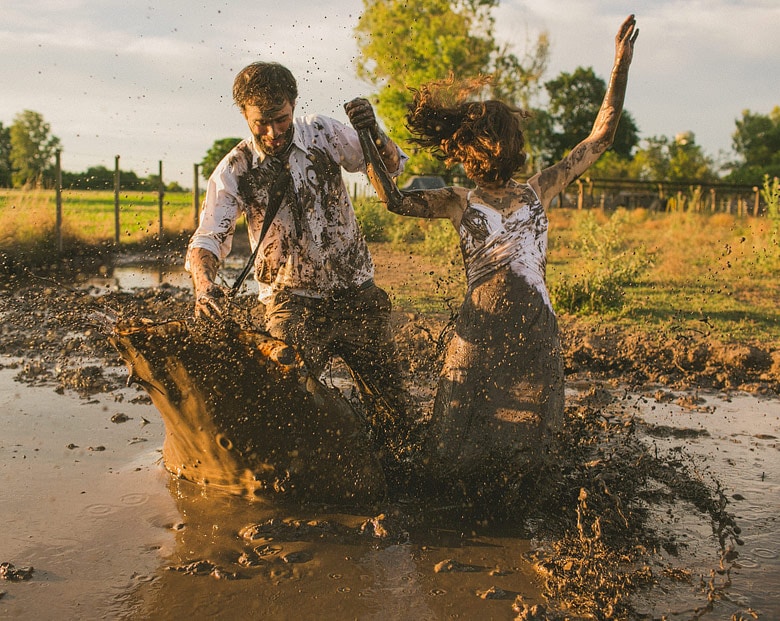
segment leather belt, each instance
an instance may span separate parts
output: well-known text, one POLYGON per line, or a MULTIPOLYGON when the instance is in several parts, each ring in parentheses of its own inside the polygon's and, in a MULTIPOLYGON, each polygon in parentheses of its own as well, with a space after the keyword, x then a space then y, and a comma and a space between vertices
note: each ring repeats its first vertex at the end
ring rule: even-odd
POLYGON ((333 300, 339 301, 353 297, 359 293, 368 289, 374 286, 374 279, 369 279, 359 285, 342 289, 334 290, 328 297, 333 300))

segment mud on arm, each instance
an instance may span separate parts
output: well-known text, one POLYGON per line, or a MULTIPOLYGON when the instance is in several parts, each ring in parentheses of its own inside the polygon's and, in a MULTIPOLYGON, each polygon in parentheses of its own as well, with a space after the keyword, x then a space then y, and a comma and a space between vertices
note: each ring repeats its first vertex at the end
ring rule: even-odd
POLYGON ((622 111, 627 85, 629 68, 632 60, 634 43, 638 35, 634 15, 630 15, 622 24, 616 36, 616 45, 615 58, 610 79, 605 96, 589 136, 572 149, 570 153, 559 162, 544 170, 535 178, 529 180, 539 196, 543 205, 547 206, 553 197, 561 192, 573 181, 585 172, 612 145, 622 111))
POLYGON ((401 201, 394 205, 387 204, 388 209, 394 213, 401 215, 430 219, 437 218, 449 218, 455 227, 459 226, 461 216, 465 208, 466 196, 466 190, 462 188, 451 187, 429 190, 418 190, 400 191, 401 201))
POLYGON ((188 250, 188 256, 195 297, 195 316, 201 318, 216 319, 222 315, 222 309, 217 300, 225 297, 225 290, 216 283, 216 279, 219 267, 219 258, 210 251, 202 248, 193 247, 188 250))

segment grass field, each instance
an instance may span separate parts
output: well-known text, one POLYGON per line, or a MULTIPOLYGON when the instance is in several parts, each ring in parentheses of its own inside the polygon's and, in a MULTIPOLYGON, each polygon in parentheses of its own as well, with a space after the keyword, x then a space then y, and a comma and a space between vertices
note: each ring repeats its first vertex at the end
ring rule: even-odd
MULTIPOLYGON (((0 249, 16 244, 35 244, 40 238, 55 239, 57 216, 55 191, 49 190, 24 191, 0 189, 0 249)), ((115 200, 113 191, 62 191, 62 238, 68 243, 102 244, 114 241, 116 237, 115 216, 115 200)), ((122 192, 119 196, 120 243, 137 243, 159 234, 159 195, 155 192, 122 192)), ((170 193, 163 196, 163 236, 175 236, 193 229, 195 218, 191 193, 170 193)))
MULTIPOLYGON (((681 212, 659 213, 641 209, 613 211, 559 209, 550 211, 548 282, 558 314, 576 314, 582 322, 618 324, 646 331, 661 330, 710 334, 724 341, 780 342, 780 253, 776 222, 768 218, 720 213, 681 212)), ((459 305, 465 288, 456 235, 448 222, 433 222, 390 215, 379 205, 369 200, 355 206, 378 263, 378 279, 390 291, 398 308, 412 312, 448 312, 459 305)), ((0 257, 6 265, 48 266, 56 262, 56 210, 54 192, 0 190, 0 257)), ((114 250, 114 196, 112 192, 81 192, 63 193, 63 247, 66 254, 73 248, 99 248, 114 250)), ((120 195, 120 247, 159 241, 158 194, 135 192, 120 195)), ((191 193, 167 193, 163 205, 164 236, 175 241, 177 251, 195 224, 191 193)))

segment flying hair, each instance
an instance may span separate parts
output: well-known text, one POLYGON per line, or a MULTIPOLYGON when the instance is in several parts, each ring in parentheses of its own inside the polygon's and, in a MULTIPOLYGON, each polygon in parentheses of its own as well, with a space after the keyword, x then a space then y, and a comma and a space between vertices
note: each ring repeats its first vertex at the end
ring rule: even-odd
POLYGON ((477 181, 497 182, 509 180, 515 172, 525 164, 524 139, 521 127, 522 119, 529 117, 528 113, 495 99, 479 100, 469 99, 476 93, 483 92, 491 80, 490 76, 481 76, 458 82, 451 75, 448 79, 430 82, 412 90, 414 100, 408 105, 407 126, 412 135, 411 141, 423 147, 431 149, 434 155, 449 165, 462 164, 471 178, 477 181))

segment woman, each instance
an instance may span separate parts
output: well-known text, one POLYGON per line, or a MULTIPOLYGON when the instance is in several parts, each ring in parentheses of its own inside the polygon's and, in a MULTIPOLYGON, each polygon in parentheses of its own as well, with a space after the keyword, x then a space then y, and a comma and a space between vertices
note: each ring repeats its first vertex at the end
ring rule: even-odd
POLYGON ((391 210, 402 215, 429 218, 449 218, 459 235, 469 285, 446 354, 432 416, 427 454, 432 471, 444 480, 453 480, 472 495, 519 480, 516 476, 541 463, 550 449, 550 439, 563 420, 564 378, 557 323, 545 283, 548 221, 545 212, 554 198, 590 167, 611 146, 622 110, 628 72, 638 31, 633 14, 622 24, 616 38, 616 55, 609 86, 590 135, 559 162, 518 184, 512 177, 525 164, 524 141, 520 123, 523 113, 497 101, 470 102, 460 95, 451 106, 445 102, 453 84, 439 82, 420 87, 408 109, 407 123, 416 143, 432 150, 449 165, 460 164, 476 188, 453 187, 400 193, 384 184, 376 189, 391 210))

